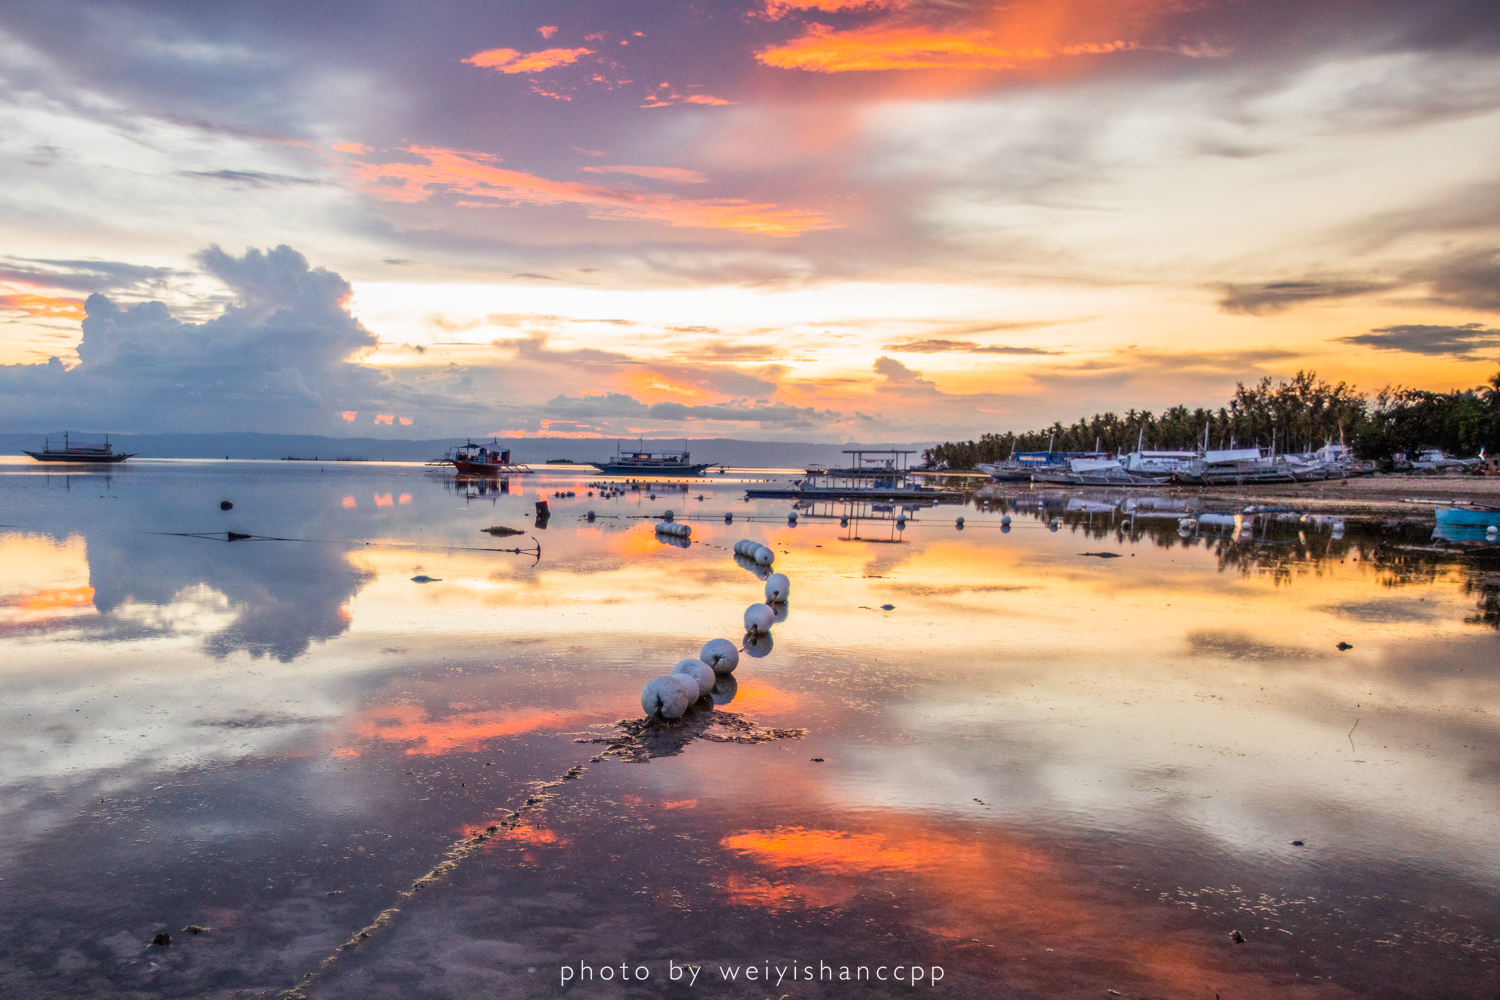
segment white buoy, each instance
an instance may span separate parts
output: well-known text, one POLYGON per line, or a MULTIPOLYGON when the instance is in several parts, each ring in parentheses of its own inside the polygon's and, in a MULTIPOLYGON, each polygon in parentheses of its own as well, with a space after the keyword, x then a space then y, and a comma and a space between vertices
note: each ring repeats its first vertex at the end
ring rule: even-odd
POLYGON ((703 660, 695 658, 687 658, 678 662, 672 671, 673 675, 689 677, 696 683, 700 697, 709 693, 713 688, 716 677, 715 671, 703 660))
POLYGON ((663 512, 662 517, 665 521, 670 522, 674 520, 674 512, 669 509, 663 512))
POLYGON ((648 680, 642 689, 641 704, 648 718, 658 714, 667 719, 676 719, 681 717, 690 705, 700 697, 698 686, 695 680, 679 675, 663 675, 648 680))
POLYGON ((778 602, 768 605, 772 608, 773 614, 773 623, 778 624, 786 621, 789 614, 789 605, 785 602, 778 602))
POLYGON ((730 674, 737 668, 740 653, 734 643, 726 639, 711 639, 700 650, 699 659, 706 663, 717 674, 730 674))
POLYGON ((786 575, 779 573, 773 573, 767 579, 765 585, 766 602, 771 604, 785 602, 789 596, 789 580, 786 575))
POLYGON ((1487 539, 1494 540, 1500 533, 1500 527, 1493 525, 1487 526, 1486 533, 1487 539))
POLYGON ((744 623, 747 633, 755 635, 769 632, 774 620, 774 610, 764 603, 757 603, 749 606, 744 613, 744 623))
POLYGON ((686 539, 691 536, 691 525, 673 522, 662 521, 655 524, 655 531, 660 534, 668 535, 686 539))
POLYGON ((963 516, 958 516, 956 519, 956 527, 961 528, 964 526, 965 520, 963 516))
POLYGON ((1004 514, 1001 519, 1001 525, 1007 526, 1011 524, 1012 519, 1009 514, 1004 514))
POLYGON ((768 567, 774 563, 775 555, 773 551, 767 547, 762 545, 757 547, 753 555, 755 562, 762 566, 768 567))
POLYGON ((798 515, 794 510, 788 514, 788 521, 794 525, 798 519, 798 515))

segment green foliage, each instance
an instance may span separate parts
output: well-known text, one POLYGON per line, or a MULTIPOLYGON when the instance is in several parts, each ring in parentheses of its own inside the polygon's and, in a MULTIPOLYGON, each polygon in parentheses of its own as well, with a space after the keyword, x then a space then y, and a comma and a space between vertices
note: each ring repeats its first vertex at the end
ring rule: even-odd
POLYGON ((1453 454, 1473 455, 1481 448, 1500 450, 1500 371, 1483 387, 1444 394, 1389 386, 1376 395, 1374 406, 1350 384, 1322 381, 1312 371, 1278 382, 1267 376, 1252 388, 1239 383, 1233 398, 1217 410, 1176 406, 1158 414, 1133 409, 1121 416, 1111 412, 1030 432, 983 435, 978 441, 948 442, 924 451, 925 465, 969 470, 977 464, 1003 461, 1016 451, 1129 452, 1140 442, 1147 450, 1191 450, 1202 446, 1206 436, 1210 448, 1274 445, 1279 452, 1315 450, 1328 440, 1347 442, 1361 458, 1388 459, 1395 451, 1440 447, 1453 454))

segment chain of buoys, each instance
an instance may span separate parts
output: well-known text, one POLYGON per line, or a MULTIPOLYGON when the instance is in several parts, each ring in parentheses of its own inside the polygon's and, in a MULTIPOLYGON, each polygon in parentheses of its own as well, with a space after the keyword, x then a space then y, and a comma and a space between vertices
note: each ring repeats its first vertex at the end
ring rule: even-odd
MULTIPOLYGON (((732 675, 738 665, 741 650, 752 657, 765 657, 773 648, 772 625, 786 620, 790 584, 786 574, 769 572, 775 553, 764 545, 747 539, 734 544, 734 558, 737 563, 756 572, 765 582, 766 603, 751 604, 744 613, 745 634, 742 649, 726 638, 712 639, 705 643, 697 657, 680 660, 669 674, 651 678, 644 685, 641 694, 641 705, 648 718, 679 719, 695 704, 705 700, 724 705, 733 698, 736 683, 732 675)), ((685 544, 691 527, 664 519, 655 526, 663 541, 685 544)))
POLYGON ((745 539, 735 543, 732 550, 736 555, 740 555, 750 559, 759 565, 768 567, 774 563, 775 555, 773 551, 766 546, 749 539, 745 539))

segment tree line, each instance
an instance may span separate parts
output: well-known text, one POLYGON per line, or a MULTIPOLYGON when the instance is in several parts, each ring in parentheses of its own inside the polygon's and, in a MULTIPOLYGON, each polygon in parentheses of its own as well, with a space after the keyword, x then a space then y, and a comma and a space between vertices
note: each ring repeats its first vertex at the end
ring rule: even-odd
POLYGON ((1389 385, 1370 399, 1346 382, 1331 383, 1318 378, 1315 372, 1300 371, 1289 380, 1275 381, 1268 375, 1252 388, 1238 383, 1233 399, 1216 410, 1178 405, 1159 414, 1131 409, 1123 415, 1109 412, 1025 433, 984 434, 978 441, 946 442, 923 452, 925 466, 968 470, 978 463, 1003 461, 1016 451, 1129 452, 1140 442, 1146 450, 1191 450, 1202 446, 1206 438, 1209 448, 1274 446, 1278 452, 1309 452, 1329 441, 1346 443, 1359 458, 1385 460, 1397 452, 1437 448, 1462 457, 1500 449, 1500 370, 1484 386, 1441 393, 1389 385))

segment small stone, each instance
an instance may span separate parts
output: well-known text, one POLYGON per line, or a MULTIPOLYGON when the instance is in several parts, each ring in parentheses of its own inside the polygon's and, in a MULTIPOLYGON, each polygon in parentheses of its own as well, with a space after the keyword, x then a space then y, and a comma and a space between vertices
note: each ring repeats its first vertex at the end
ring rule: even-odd
POLYGON ((896 610, 895 609, 894 605, 889 604, 885 604, 881 606, 881 610, 888 611, 896 610))
POLYGON ((1353 648, 1351 644, 1342 641, 1337 644, 1336 648, 1341 651, 1346 651, 1353 648))
POLYGON ((183 931, 195 935, 195 936, 203 933, 208 929, 200 925, 194 924, 189 924, 183 928, 183 931))
POLYGON ((1232 941, 1237 944, 1244 944, 1245 939, 1241 932, 1236 929, 1230 935, 1232 941))
POLYGON ((822 758, 812 758, 811 761, 814 762, 824 762, 826 761, 822 758))
POLYGON ((1299 846, 1297 847, 1305 846, 1303 841, 1299 840, 1295 840, 1291 842, 1291 846, 1299 846))
POLYGON ((169 933, 165 932, 159 932, 152 938, 152 946, 167 947, 171 945, 171 937, 169 933))

